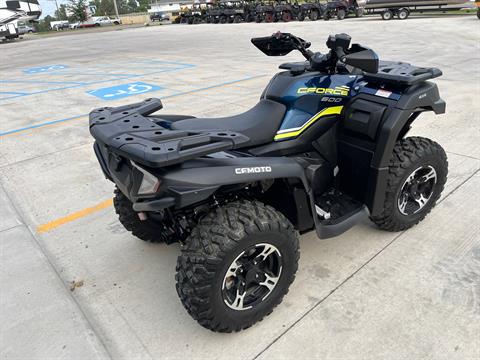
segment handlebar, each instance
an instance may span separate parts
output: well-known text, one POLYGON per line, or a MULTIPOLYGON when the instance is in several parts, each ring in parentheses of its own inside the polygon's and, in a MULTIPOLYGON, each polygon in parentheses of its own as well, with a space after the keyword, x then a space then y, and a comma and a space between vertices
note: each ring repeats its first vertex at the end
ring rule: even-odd
POLYGON ((307 49, 310 47, 311 43, 304 40, 289 33, 284 33, 278 32, 273 35, 280 40, 290 42, 296 50, 298 50, 311 64, 313 68, 317 68, 321 66, 336 66, 337 61, 341 61, 346 55, 346 51, 350 45, 351 37, 346 34, 330 35, 326 43, 331 52, 323 55, 319 52, 314 52, 307 49))

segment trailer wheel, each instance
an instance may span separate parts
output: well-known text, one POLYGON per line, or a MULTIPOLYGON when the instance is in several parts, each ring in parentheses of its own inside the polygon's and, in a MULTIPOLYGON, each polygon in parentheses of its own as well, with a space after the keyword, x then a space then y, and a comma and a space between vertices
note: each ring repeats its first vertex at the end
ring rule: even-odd
POLYGON ((398 19, 403 20, 407 19, 408 18, 410 13, 408 9, 404 8, 403 8, 399 10, 397 14, 398 19))
POLYGON ((384 11, 381 15, 382 19, 385 20, 391 20, 393 17, 393 12, 389 10, 384 11))
POLYGON ((297 234, 289 220, 282 214, 271 207, 256 201, 238 201, 218 207, 205 216, 192 231, 177 261, 176 289, 182 303, 190 315, 202 326, 213 331, 222 332, 240 331, 251 326, 272 312, 275 307, 280 304, 295 276, 298 266, 299 255, 297 234))
POLYGON ((345 19, 346 15, 346 11, 343 9, 339 9, 337 13, 337 18, 338 20, 342 20, 345 19))
POLYGON ((362 8, 356 8, 355 11, 355 17, 362 17, 364 14, 364 9, 362 8))

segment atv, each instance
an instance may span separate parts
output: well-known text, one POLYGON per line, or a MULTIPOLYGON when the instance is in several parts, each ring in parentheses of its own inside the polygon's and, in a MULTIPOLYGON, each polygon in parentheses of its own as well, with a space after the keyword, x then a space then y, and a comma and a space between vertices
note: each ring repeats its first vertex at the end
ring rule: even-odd
POLYGON ((310 21, 315 21, 322 17, 326 6, 317 1, 313 2, 305 2, 300 5, 300 10, 298 15, 297 16, 298 21, 303 21, 308 17, 310 21))
POLYGON ((274 7, 275 14, 274 14, 276 22, 277 21, 289 22, 291 21, 295 19, 296 19, 300 12, 300 6, 297 4, 291 4, 289 0, 280 0, 274 7))
POLYGON ((357 17, 362 17, 364 13, 364 8, 358 5, 357 0, 331 0, 326 3, 324 12, 323 16, 324 20, 329 20, 335 17, 339 20, 343 20, 351 14, 353 14, 357 17))
POLYGON ((242 114, 221 118, 196 118, 192 116, 155 113, 163 107, 160 99, 147 99, 142 102, 118 107, 99 108, 90 113, 90 132, 95 139, 94 150, 106 178, 115 183, 114 207, 123 226, 135 236, 148 242, 181 243, 181 251, 176 268, 176 290, 187 312, 204 327, 219 332, 240 331, 258 322, 280 304, 295 276, 299 258, 299 235, 314 230, 321 240, 337 236, 359 223, 369 219, 381 229, 388 231, 403 231, 419 223, 435 205, 445 185, 447 173, 446 153, 438 143, 423 137, 406 137, 413 122, 423 112, 445 113, 446 104, 439 96, 438 86, 429 80, 442 75, 439 69, 418 67, 404 62, 380 61, 374 51, 358 44, 350 45, 351 37, 345 34, 331 35, 327 40, 328 54, 309 50, 310 43, 289 33, 277 33, 271 36, 252 39, 252 43, 268 56, 283 56, 297 49, 307 60, 283 64, 263 92, 256 106, 242 114))
POLYGON ((271 2, 263 2, 256 5, 254 13, 254 18, 255 22, 259 23, 263 21, 270 23, 276 21, 278 21, 275 14, 275 7, 273 3, 271 2))

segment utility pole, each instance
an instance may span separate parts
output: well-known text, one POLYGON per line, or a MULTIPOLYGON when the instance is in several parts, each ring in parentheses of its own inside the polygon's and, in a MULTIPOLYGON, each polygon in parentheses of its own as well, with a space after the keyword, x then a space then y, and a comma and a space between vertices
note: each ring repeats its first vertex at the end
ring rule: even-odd
POLYGON ((116 0, 113 0, 114 7, 116 16, 116 18, 119 18, 119 14, 116 0))
MULTIPOLYGON (((58 3, 57 0, 47 0, 50 1, 54 1, 56 6, 57 13, 60 14, 59 9, 58 3)), ((59 19, 62 20, 64 19, 59 19)))

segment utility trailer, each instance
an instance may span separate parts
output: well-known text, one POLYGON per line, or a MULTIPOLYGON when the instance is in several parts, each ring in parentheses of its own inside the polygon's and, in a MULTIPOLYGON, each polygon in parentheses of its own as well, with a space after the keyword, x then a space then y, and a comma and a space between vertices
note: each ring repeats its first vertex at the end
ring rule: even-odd
POLYGON ((401 20, 407 19, 411 13, 416 12, 420 13, 432 11, 443 11, 441 12, 464 9, 463 8, 471 8, 471 2, 463 0, 366 0, 365 10, 369 14, 380 14, 383 20, 390 20, 396 17, 401 20))

